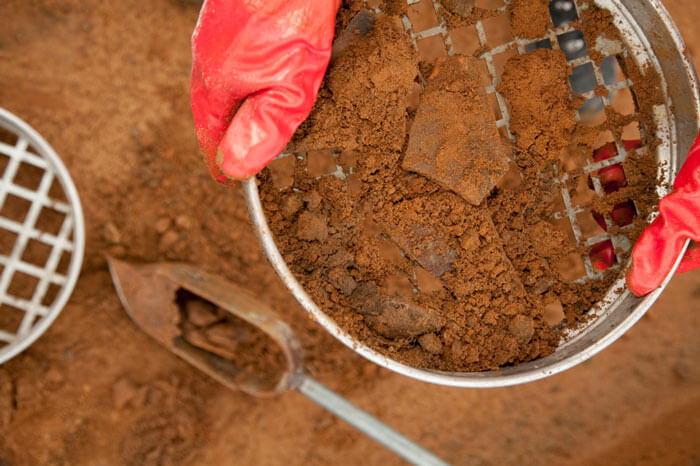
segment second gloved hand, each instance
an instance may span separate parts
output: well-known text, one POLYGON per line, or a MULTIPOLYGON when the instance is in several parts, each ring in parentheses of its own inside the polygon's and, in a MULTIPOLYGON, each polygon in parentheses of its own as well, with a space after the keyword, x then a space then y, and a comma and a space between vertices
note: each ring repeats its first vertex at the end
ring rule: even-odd
MULTIPOLYGON (((672 269, 687 240, 700 241, 700 136, 698 136, 684 164, 675 180, 673 191, 659 202, 659 216, 643 232, 634 247, 632 257, 632 267, 627 276, 627 283, 631 291, 640 296, 648 293, 660 285, 672 269)), ((696 243, 692 243, 677 271, 684 272, 700 267, 700 252, 696 243)))

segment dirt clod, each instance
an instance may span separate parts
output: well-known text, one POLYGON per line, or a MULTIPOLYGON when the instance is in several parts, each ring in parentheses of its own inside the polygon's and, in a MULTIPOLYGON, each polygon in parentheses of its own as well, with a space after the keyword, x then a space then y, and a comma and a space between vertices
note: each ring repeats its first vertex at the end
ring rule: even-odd
POLYGON ((438 331, 445 325, 445 320, 436 310, 424 307, 393 297, 378 297, 368 300, 360 312, 365 315, 365 320, 371 328, 380 334, 390 339, 415 337, 428 332, 438 331))
POLYGON ((297 223, 298 233, 298 237, 303 240, 311 241, 315 240, 320 241, 325 241, 328 236, 328 231, 326 219, 323 215, 308 211, 304 211, 299 217, 297 223))
POLYGON ((550 326, 554 326, 560 324, 564 320, 565 316, 561 302, 555 297, 551 297, 549 301, 544 306, 543 317, 546 323, 550 326))
POLYGON ((437 335, 433 333, 427 333, 418 337, 418 341, 422 348, 432 354, 441 354, 443 351, 443 347, 442 343, 437 335))
POLYGON ((534 334, 534 325, 532 319, 522 315, 517 315, 511 322, 509 328, 511 332, 516 339, 520 344, 527 344, 532 338, 534 334))

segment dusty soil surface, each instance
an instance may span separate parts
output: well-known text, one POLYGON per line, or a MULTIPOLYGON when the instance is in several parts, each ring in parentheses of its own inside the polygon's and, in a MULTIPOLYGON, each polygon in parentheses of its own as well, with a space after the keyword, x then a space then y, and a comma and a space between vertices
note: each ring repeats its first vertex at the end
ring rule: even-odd
MULTIPOLYGON (((307 317, 282 286, 257 246, 240 193, 212 182, 198 153, 188 105, 189 37, 197 15, 197 7, 185 2, 10 1, 0 3, 0 104, 28 121, 50 142, 65 161, 80 191, 87 219, 87 254, 81 278, 69 303, 48 332, 28 350, 0 368, 0 465, 62 464, 402 464, 395 456, 294 392, 263 401, 221 387, 158 346, 130 322, 112 288, 102 253, 140 261, 183 260, 247 287, 275 309, 299 332, 311 373, 326 384, 454 464, 691 464, 700 460, 700 316, 696 311, 700 293, 700 271, 678 276, 648 315, 611 348, 571 371, 530 385, 493 390, 461 390, 424 384, 376 368, 337 343, 307 317)), ((700 44, 692 19, 700 16, 700 4, 689 0, 672 0, 666 3, 694 53, 700 44)))
POLYGON ((523 38, 536 38, 541 36, 546 32, 549 27, 548 15, 549 11, 549 0, 538 0, 534 1, 524 0, 513 0, 508 7, 508 11, 511 17, 510 28, 511 32, 516 36, 523 38))

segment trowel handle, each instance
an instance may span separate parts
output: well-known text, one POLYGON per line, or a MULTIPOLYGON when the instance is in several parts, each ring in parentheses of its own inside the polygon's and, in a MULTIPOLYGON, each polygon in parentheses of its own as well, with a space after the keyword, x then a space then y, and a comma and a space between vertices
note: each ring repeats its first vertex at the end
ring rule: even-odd
POLYGON ((371 415, 355 406, 344 398, 308 376, 304 376, 296 388, 300 393, 359 430, 412 464, 421 465, 446 465, 448 464, 383 423, 371 415))

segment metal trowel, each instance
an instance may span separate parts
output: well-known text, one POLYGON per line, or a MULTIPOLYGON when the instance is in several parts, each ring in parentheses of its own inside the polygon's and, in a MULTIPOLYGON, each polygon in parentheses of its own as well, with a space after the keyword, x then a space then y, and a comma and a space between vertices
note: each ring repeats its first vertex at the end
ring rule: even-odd
POLYGON ((266 397, 277 395, 287 390, 294 389, 372 438, 409 462, 424 465, 442 465, 446 463, 304 373, 301 347, 292 329, 268 307, 240 287, 186 265, 167 263, 136 265, 108 257, 109 269, 122 304, 136 325, 172 352, 229 388, 241 390, 253 396, 266 397), (176 301, 177 294, 183 290, 212 304, 264 332, 279 348, 284 355, 288 367, 271 387, 268 378, 244 371, 237 362, 195 345, 185 340, 181 324, 181 314, 176 301))

